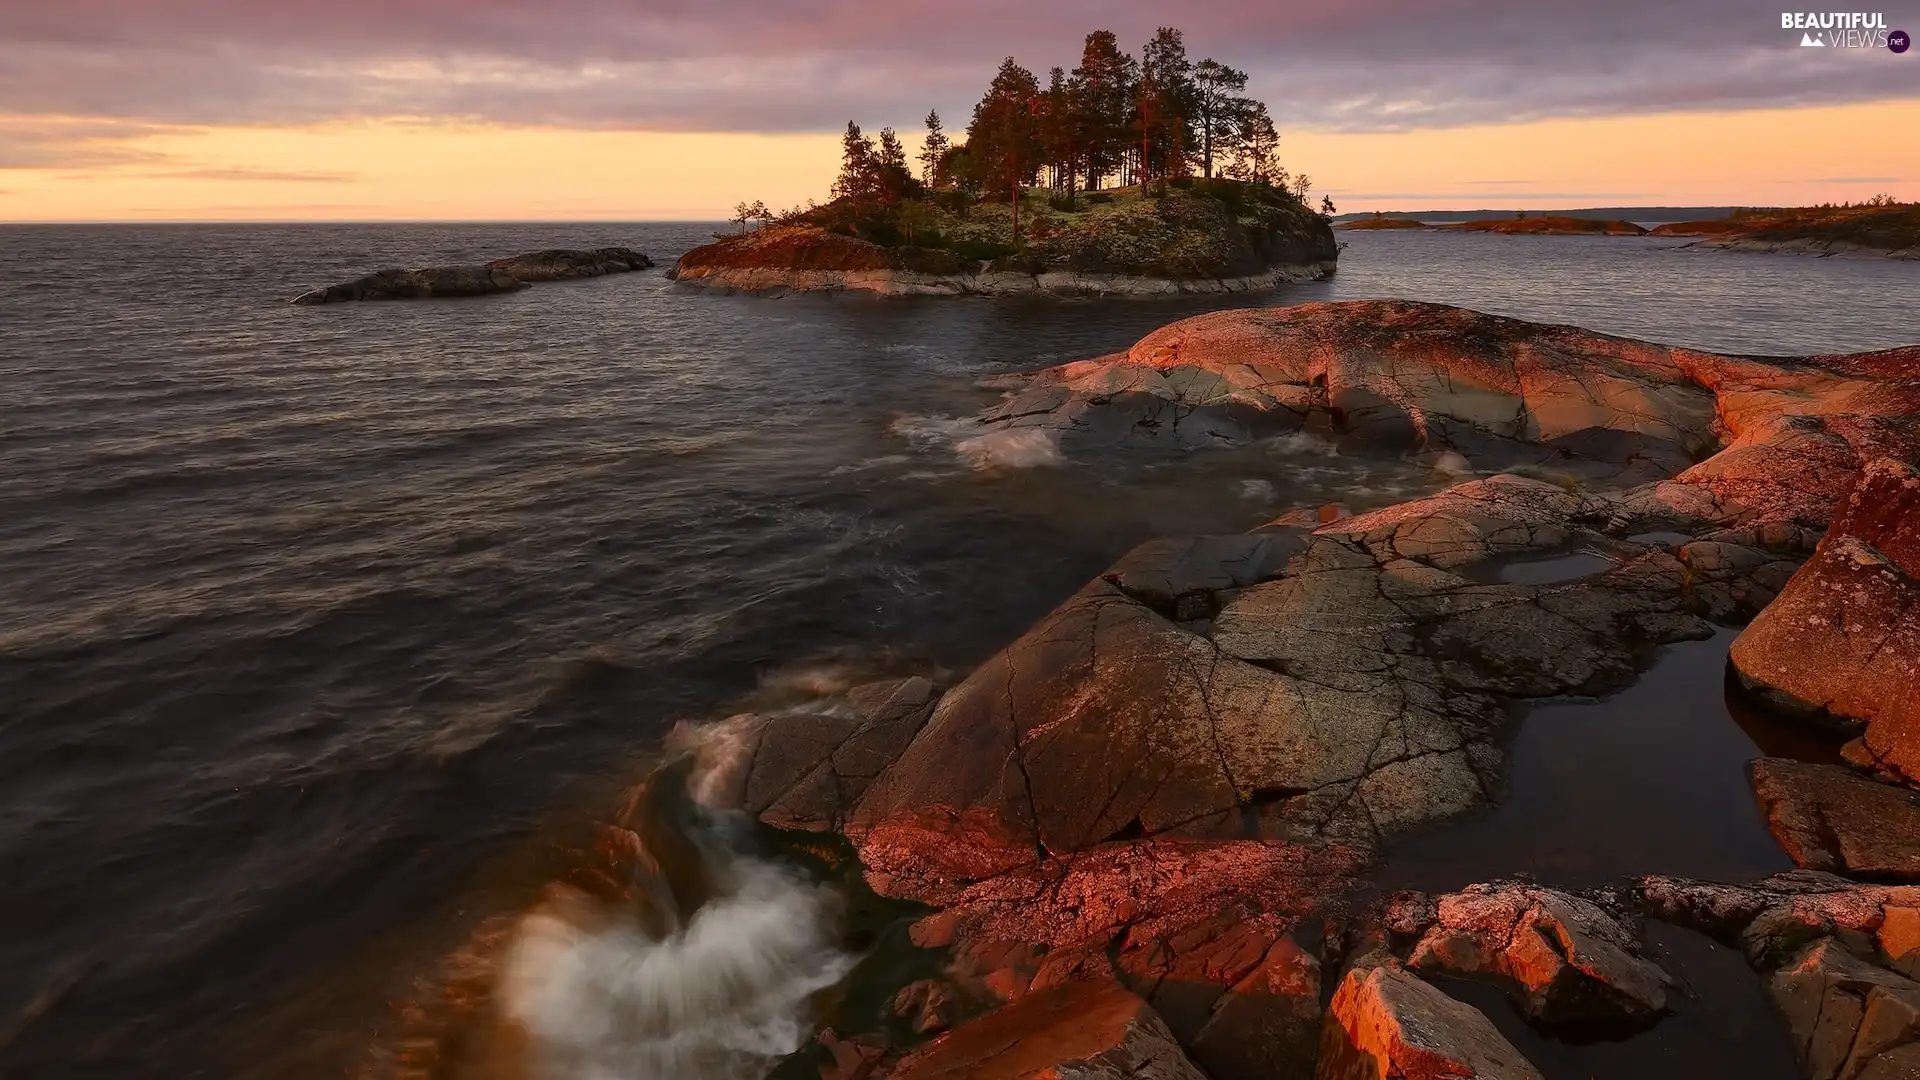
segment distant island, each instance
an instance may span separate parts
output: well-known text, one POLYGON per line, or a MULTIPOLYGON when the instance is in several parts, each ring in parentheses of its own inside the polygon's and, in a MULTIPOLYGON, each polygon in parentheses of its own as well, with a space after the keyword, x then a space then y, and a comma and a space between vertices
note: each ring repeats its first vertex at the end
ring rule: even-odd
POLYGON ((1335 217, 1335 228, 1342 231, 1417 229, 1527 234, 1605 235, 1702 238, 1694 245, 1703 248, 1825 255, 1856 254, 1920 260, 1920 203, 1901 202, 1886 194, 1862 202, 1794 208, 1675 207, 1622 207, 1556 211, 1536 215, 1523 210, 1376 212, 1335 217))
POLYGON ((1646 235, 1649 230, 1629 221, 1550 215, 1528 217, 1523 212, 1513 218, 1472 220, 1439 226, 1451 230, 1513 234, 1531 234, 1633 236, 1646 235))
POLYGON ((1737 211, 1726 218, 1662 224, 1651 231, 1654 236, 1703 236, 1698 246, 1724 249, 1828 255, 1850 253, 1882 255, 1904 259, 1920 259, 1920 203, 1900 203, 1886 196, 1860 204, 1828 205, 1805 208, 1737 211))
POLYGON ((775 214, 759 203, 735 209, 739 231, 684 254, 670 274, 685 284, 732 291, 835 290, 937 294, 1142 294, 1246 291, 1333 273, 1339 251, 1330 227, 1331 199, 1309 205, 1310 178, 1291 175, 1278 163, 1278 136, 1266 104, 1242 95, 1248 76, 1212 59, 1189 61, 1180 31, 1163 27, 1135 59, 1108 30, 1087 35, 1079 65, 1070 73, 1055 66, 1046 85, 1009 57, 975 108, 963 142, 950 140, 937 113, 930 113, 916 173, 896 132, 884 127, 875 140, 850 121, 843 140, 843 163, 829 201, 775 214))
POLYGON ((1334 227, 1344 230, 1380 230, 1403 229, 1425 229, 1435 227, 1415 219, 1404 217, 1391 217, 1382 215, 1368 218, 1359 218, 1342 222, 1334 227))

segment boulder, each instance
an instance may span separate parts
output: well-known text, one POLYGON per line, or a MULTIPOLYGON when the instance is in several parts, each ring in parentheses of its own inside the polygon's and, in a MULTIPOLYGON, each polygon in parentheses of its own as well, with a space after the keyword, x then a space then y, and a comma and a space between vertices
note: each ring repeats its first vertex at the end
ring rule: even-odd
POLYGON ((1413 947, 1408 965, 1415 970, 1494 978, 1519 992, 1527 1018, 1545 1027, 1632 1029, 1653 1024, 1668 1010, 1671 981, 1659 967, 1641 956, 1638 934, 1618 916, 1585 899, 1563 892, 1516 883, 1479 884, 1436 900, 1435 921, 1413 947))
POLYGON ((1207 1080, 1187 1059, 1161 1019, 1145 1002, 1112 980, 1082 982, 1039 991, 955 1029, 928 1046, 902 1059, 888 1074, 890 1080, 1037 1080, 1043 1078, 1086 1080, 1207 1080))
POLYGON ((1849 953, 1840 942, 1829 937, 1806 948, 1771 976, 1767 990, 1788 1028, 1806 1080, 1858 1080, 1865 1077, 1910 1077, 1915 1046, 1920 1046, 1920 984, 1849 953))
POLYGON ((1902 461, 1882 460, 1870 465, 1817 551, 1733 645, 1729 661, 1742 684, 1774 707, 1859 736, 1845 751, 1849 762, 1892 781, 1920 787, 1920 577, 1920 475, 1902 461))
POLYGON ((1766 758, 1751 762, 1749 770, 1754 790, 1774 836, 1794 861, 1802 867, 1880 881, 1920 881, 1920 792, 1871 780, 1840 766, 1766 758))
POLYGON ((1396 965, 1385 963, 1372 967, 1355 967, 1342 982, 1325 1017, 1315 1080, 1456 1080, 1470 1076, 1479 1080, 1539 1080, 1541 1075, 1474 1007, 1458 1001, 1396 965))

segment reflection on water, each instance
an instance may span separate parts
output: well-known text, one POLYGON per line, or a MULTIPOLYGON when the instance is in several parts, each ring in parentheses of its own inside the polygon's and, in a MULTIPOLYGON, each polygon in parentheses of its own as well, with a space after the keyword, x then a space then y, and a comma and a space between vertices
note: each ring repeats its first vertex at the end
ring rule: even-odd
POLYGON ((1787 748, 1776 742, 1763 749, 1735 713, 1724 678, 1727 653, 1738 631, 1726 629, 1707 640, 1669 645, 1634 684, 1601 700, 1559 699, 1528 705, 1510 751, 1507 788, 1491 807, 1468 819, 1401 842, 1388 854, 1378 876, 1383 887, 1442 892, 1477 882, 1524 875, 1554 886, 1591 887, 1646 873, 1741 881, 1792 868, 1792 864, 1769 834, 1744 770, 1751 759, 1787 748))

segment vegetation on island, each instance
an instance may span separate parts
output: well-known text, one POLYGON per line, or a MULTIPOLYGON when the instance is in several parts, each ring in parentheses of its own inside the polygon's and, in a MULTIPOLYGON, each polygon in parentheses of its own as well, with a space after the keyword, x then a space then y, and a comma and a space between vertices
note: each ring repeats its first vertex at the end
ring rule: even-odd
POLYGON ((1878 251, 1920 251, 1920 202, 1903 202, 1886 193, 1858 203, 1824 204, 1800 208, 1744 208, 1725 218, 1664 224, 1652 230, 1654 235, 1706 237, 1716 241, 1751 241, 1764 244, 1822 243, 1847 245, 1878 251))
POLYGON ((1524 211, 1517 211, 1515 217, 1507 219, 1479 219, 1447 224, 1439 227, 1451 230, 1508 234, 1560 234, 1630 236, 1645 235, 1649 230, 1630 221, 1553 215, 1530 216, 1524 211))
POLYGON ((1317 210, 1308 203, 1312 180, 1281 167, 1278 132, 1267 105, 1244 94, 1248 75, 1212 58, 1190 61, 1179 30, 1162 27, 1135 57, 1122 50, 1113 32, 1089 33, 1075 69, 1052 68, 1045 84, 1012 58, 1005 59, 975 108, 964 135, 949 135, 938 112, 928 113, 923 145, 913 157, 891 126, 871 136, 850 120, 842 138, 842 166, 828 201, 773 214, 760 202, 738 206, 733 219, 740 232, 687 258, 821 269, 908 269, 940 274, 989 267, 1039 273, 1051 269, 1174 277, 1224 277, 1256 273, 1278 262, 1331 260, 1336 254, 1326 220, 1336 209, 1324 196, 1317 210))
POLYGON ((1434 227, 1411 217, 1391 216, 1376 211, 1371 217, 1359 218, 1343 222, 1335 227, 1345 230, 1363 230, 1424 229, 1434 227))

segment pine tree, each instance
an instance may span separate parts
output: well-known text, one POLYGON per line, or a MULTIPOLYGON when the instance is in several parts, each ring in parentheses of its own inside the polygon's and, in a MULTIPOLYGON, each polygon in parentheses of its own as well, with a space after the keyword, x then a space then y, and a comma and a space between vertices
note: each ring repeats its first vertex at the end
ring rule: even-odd
POLYGON ((1047 162, 1053 171, 1053 187, 1063 188, 1068 205, 1072 204, 1076 190, 1081 148, 1081 130, 1084 125, 1079 103, 1077 85, 1069 79, 1062 68, 1056 67, 1050 71, 1050 83, 1045 95, 1042 123, 1042 138, 1047 162))
POLYGON ((1239 96, 1246 86, 1248 75, 1207 57, 1195 65, 1193 70, 1194 96, 1194 124, 1199 137, 1204 176, 1210 179, 1214 176, 1215 151, 1230 149, 1233 134, 1238 128, 1241 115, 1251 104, 1249 99, 1239 96))
POLYGON ((1007 192, 1013 204, 1013 241, 1018 244, 1019 230, 1018 216, 1020 189, 1031 182, 1043 162, 1038 120, 1040 89, 1032 73, 1007 57, 982 100, 976 105, 968 131, 968 148, 980 169, 987 192, 1007 192))
POLYGON ((1086 172, 1087 190, 1098 190, 1101 178, 1119 168, 1126 153, 1138 63, 1119 48, 1115 34, 1101 29, 1087 35, 1080 64, 1073 72, 1081 131, 1079 135, 1086 172))
POLYGON ((874 172, 876 193, 883 205, 890 206, 919 193, 919 186, 908 165, 904 148, 893 128, 885 126, 880 133, 877 153, 874 159, 874 172))
POLYGON ((876 194, 877 152, 872 141, 862 133, 856 122, 849 121, 843 137, 843 162, 840 174, 833 187, 832 194, 837 198, 844 197, 853 202, 857 213, 862 204, 876 194))
POLYGON ((922 179, 928 188, 937 189, 946 186, 948 178, 942 175, 942 165, 950 145, 949 141, 943 130, 941 121, 937 111, 930 111, 926 119, 927 134, 918 158, 922 167, 922 179))
POLYGON ((1189 145, 1188 118, 1192 115, 1194 92, 1191 64, 1186 55, 1182 35, 1176 28, 1161 27, 1143 49, 1135 122, 1140 141, 1140 178, 1143 185, 1152 176, 1171 177, 1184 174, 1189 145))
POLYGON ((1279 135, 1264 103, 1252 102, 1239 119, 1235 135, 1234 160, 1226 171, 1228 176, 1244 181, 1284 186, 1286 175, 1278 161, 1279 135))

